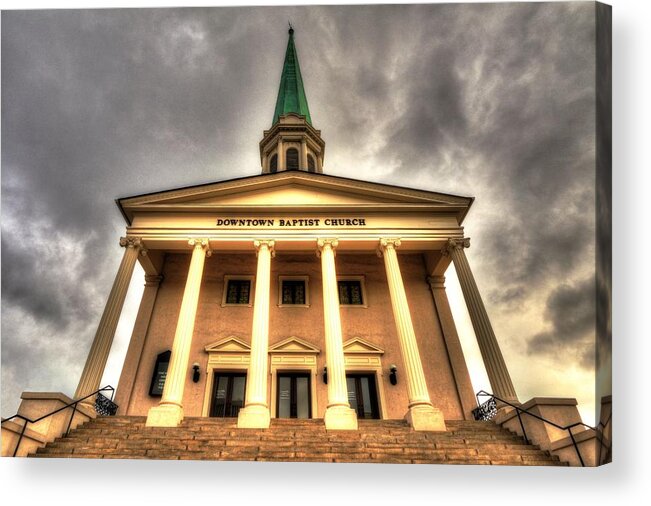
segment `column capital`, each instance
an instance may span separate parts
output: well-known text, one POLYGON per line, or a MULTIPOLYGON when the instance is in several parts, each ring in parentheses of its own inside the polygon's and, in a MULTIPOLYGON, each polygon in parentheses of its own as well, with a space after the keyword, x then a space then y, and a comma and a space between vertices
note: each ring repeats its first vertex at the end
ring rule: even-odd
POLYGON ((460 250, 464 248, 470 248, 470 238, 466 237, 467 238, 449 238, 444 246, 441 251, 444 256, 448 256, 451 250, 456 249, 460 250))
POLYGON ((428 275, 427 280, 430 285, 431 289, 445 289, 445 276, 429 276, 428 275))
POLYGON ((132 248, 143 248, 142 243, 140 237, 132 236, 120 237, 119 243, 121 247, 132 248))
POLYGON ((259 251, 261 247, 266 246, 267 248, 270 252, 272 258, 275 257, 275 241, 273 240, 269 240, 265 239, 263 240, 254 240, 253 243, 256 250, 256 256, 259 251))
POLYGON ((321 253, 324 249, 331 249, 335 254, 335 250, 338 246, 338 239, 334 238, 324 238, 317 240, 317 251, 316 253, 317 257, 320 257, 321 253))
POLYGON ((187 241, 189 246, 194 249, 204 249, 206 252, 206 256, 209 257, 213 254, 210 248, 210 244, 209 239, 205 238, 191 238, 187 241))
POLYGON ((382 257, 383 253, 387 250, 390 249, 394 250, 400 247, 401 243, 401 239, 397 238, 380 238, 378 247, 376 251, 378 257, 382 257))

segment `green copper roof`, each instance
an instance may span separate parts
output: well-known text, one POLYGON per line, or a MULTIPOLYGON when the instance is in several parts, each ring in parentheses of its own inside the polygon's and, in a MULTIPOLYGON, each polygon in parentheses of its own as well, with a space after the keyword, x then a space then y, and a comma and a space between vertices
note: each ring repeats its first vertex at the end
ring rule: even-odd
POLYGON ((279 117, 288 113, 294 113, 305 116, 306 120, 310 125, 312 124, 307 101, 305 93, 293 36, 294 31, 291 27, 289 30, 289 37, 276 105, 272 125, 274 125, 279 121, 279 117))

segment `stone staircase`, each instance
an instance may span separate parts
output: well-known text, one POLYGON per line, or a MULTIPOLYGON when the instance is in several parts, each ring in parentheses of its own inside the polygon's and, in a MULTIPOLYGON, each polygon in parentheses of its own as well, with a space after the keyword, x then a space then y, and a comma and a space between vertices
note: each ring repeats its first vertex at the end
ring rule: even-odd
POLYGON ((186 418, 178 428, 153 428, 145 426, 145 417, 114 416, 98 418, 75 429, 66 437, 59 438, 40 449, 29 457, 78 458, 166 459, 322 462, 464 464, 531 465, 568 465, 537 446, 525 444, 523 438, 490 422, 460 421, 447 421, 447 432, 415 432, 402 420, 360 420, 358 431, 327 431, 321 419, 301 420, 273 419, 269 430, 237 429, 235 419, 186 418))

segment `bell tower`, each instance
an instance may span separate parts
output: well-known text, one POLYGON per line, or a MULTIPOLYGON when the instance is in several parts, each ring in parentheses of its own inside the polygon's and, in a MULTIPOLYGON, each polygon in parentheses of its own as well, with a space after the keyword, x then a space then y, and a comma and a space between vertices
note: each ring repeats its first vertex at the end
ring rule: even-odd
POLYGON ((273 173, 290 170, 297 170, 316 173, 322 173, 325 148, 325 143, 321 137, 321 132, 313 127, 305 92, 294 40, 294 30, 290 25, 288 42, 271 129, 264 131, 263 138, 260 143, 260 155, 263 174, 273 173))

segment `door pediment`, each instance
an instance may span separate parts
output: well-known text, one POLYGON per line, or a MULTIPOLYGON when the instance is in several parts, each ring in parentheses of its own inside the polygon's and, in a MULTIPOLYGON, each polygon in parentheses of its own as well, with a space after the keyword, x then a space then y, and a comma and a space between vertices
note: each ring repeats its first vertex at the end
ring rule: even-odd
POLYGON ((377 354, 379 355, 384 354, 384 350, 365 340, 359 337, 355 337, 343 343, 343 347, 344 353, 361 354, 377 354))
POLYGON ((240 338, 234 336, 230 336, 221 340, 220 340, 205 347, 205 351, 209 353, 250 353, 250 346, 240 338))
POLYGON ((284 354, 288 353, 303 354, 319 354, 321 350, 309 343, 301 339, 294 336, 288 338, 275 344, 269 348, 269 354, 284 354))

